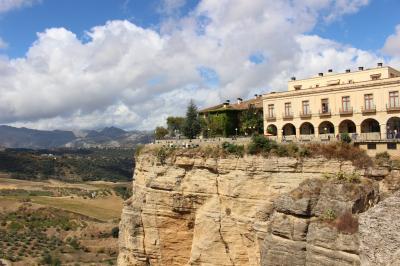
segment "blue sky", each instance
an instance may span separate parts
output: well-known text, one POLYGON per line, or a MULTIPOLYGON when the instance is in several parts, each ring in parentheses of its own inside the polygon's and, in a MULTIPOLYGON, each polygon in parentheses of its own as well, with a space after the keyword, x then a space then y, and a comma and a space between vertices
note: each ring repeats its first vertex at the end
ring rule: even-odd
MULTIPOLYGON (((19 57, 24 55, 27 50, 36 39, 36 33, 44 31, 46 28, 59 27, 63 27, 75 33, 80 37, 84 37, 84 32, 95 26, 104 24, 108 20, 125 19, 143 27, 148 27, 157 28, 161 20, 164 16, 160 10, 162 7, 160 1, 154 0, 53 0, 41 0, 41 2, 30 7, 13 10, 6 14, 0 16, 0 35, 9 45, 6 54, 11 57, 19 57)), ((180 12, 187 13, 196 5, 197 1, 193 0, 187 2, 180 12)))
POLYGON ((346 43, 358 48, 366 50, 378 50, 383 47, 386 37, 393 33, 395 26, 400 23, 400 18, 399 14, 400 6, 400 1, 396 0, 372 0, 369 5, 362 8, 355 14, 345 16, 331 24, 322 23, 315 28, 312 32, 322 37, 332 39, 342 43, 346 43))
MULTIPOLYGON (((24 55, 29 47, 36 39, 36 33, 51 27, 63 27, 75 33, 80 37, 84 37, 84 32, 95 26, 104 24, 107 20, 126 19, 143 27, 158 28, 160 22, 165 16, 160 10, 162 6, 161 2, 156 0, 85 0, 81 1, 75 0, 42 0, 39 4, 35 4, 31 7, 14 10, 0 16, 0 36, 9 44, 5 53, 11 57, 19 57, 24 55)), ((351 45, 364 50, 378 50, 383 46, 385 38, 393 32, 396 25, 400 23, 400 17, 398 13, 400 9, 400 0, 371 0, 370 4, 360 9, 357 14, 347 15, 332 23, 320 23, 310 33, 351 45)), ((186 2, 184 7, 180 11, 180 16, 190 12, 197 4, 199 0, 191 0, 186 2)))
POLYGON ((288 0, 93 0, 0 0, 0 123, 42 129, 87 129, 116 126, 126 129, 149 129, 165 124, 166 116, 183 114, 190 98, 201 108, 238 98, 248 98, 256 94, 285 90, 290 77, 305 78, 327 70, 342 71, 349 68, 355 69, 359 66, 374 67, 378 61, 400 69, 400 0, 326 0, 322 1, 288 0))

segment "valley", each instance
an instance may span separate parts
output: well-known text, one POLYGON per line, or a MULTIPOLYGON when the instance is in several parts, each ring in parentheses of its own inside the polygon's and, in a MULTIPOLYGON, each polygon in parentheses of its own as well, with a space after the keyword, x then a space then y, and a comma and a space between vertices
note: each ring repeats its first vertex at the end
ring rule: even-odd
POLYGON ((0 179, 0 258, 16 265, 36 265, 40 264, 57 265, 115 265, 118 252, 118 226, 124 199, 127 197, 131 186, 131 182, 117 182, 91 181, 76 183, 69 183, 57 180, 48 180, 36 181, 12 179, 10 175, 2 173, 0 179))

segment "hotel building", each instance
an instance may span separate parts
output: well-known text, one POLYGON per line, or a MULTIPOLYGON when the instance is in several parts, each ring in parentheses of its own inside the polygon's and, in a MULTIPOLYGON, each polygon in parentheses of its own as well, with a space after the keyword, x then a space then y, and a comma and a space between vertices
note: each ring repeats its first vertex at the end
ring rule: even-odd
POLYGON ((400 138, 400 72, 392 68, 379 63, 376 68, 366 69, 359 67, 357 71, 346 70, 345 73, 334 73, 331 69, 326 73, 319 73, 316 77, 300 80, 293 77, 288 83, 288 91, 282 92, 273 92, 263 95, 264 123, 264 130, 265 134, 280 141, 326 141, 335 140, 340 137, 342 133, 348 133, 356 145, 368 150, 370 154, 387 150, 391 153, 398 154, 399 145, 397 143, 400 138))

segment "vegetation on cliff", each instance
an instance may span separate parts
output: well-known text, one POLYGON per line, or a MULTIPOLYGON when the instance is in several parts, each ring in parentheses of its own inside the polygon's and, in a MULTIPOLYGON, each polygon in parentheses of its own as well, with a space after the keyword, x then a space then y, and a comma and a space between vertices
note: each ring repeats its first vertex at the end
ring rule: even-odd
POLYGON ((351 144, 344 142, 320 143, 299 144, 295 143, 279 143, 269 139, 261 135, 254 135, 248 145, 238 145, 233 143, 225 142, 220 146, 205 146, 188 149, 184 149, 173 147, 161 147, 140 149, 136 155, 143 151, 152 151, 154 155, 158 158, 161 163, 165 163, 166 159, 171 156, 182 155, 191 156, 199 155, 203 157, 215 157, 213 158, 225 157, 229 155, 233 155, 237 157, 242 157, 247 154, 252 155, 256 155, 266 157, 274 156, 279 157, 292 157, 296 158, 317 157, 323 157, 327 159, 334 159, 340 161, 351 161, 357 168, 365 168, 373 164, 373 160, 367 155, 365 151, 351 144))

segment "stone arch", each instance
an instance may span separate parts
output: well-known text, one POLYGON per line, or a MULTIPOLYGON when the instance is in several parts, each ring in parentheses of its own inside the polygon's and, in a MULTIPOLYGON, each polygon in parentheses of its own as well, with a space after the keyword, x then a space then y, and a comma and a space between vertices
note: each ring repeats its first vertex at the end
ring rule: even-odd
POLYGON ((333 123, 329 121, 322 121, 318 127, 318 130, 319 134, 333 134, 335 133, 335 129, 333 123))
POLYGON ((282 135, 285 136, 296 135, 296 129, 294 125, 290 123, 285 124, 282 128, 282 135))
POLYGON ((356 133, 356 124, 351 120, 347 119, 342 121, 341 122, 339 125, 339 133, 356 133))
POLYGON ((387 138, 389 139, 400 138, 400 118, 398 117, 390 117, 387 121, 386 125, 387 133, 387 138))
POLYGON ((300 129, 300 135, 314 135, 315 133, 314 126, 309 122, 305 122, 301 124, 300 129))
POLYGON ((380 132, 380 125, 378 121, 372 118, 369 118, 362 121, 361 126, 361 133, 376 133, 380 132))
POLYGON ((276 125, 272 124, 269 124, 266 129, 266 132, 264 132, 268 135, 277 136, 278 129, 277 129, 276 125))

